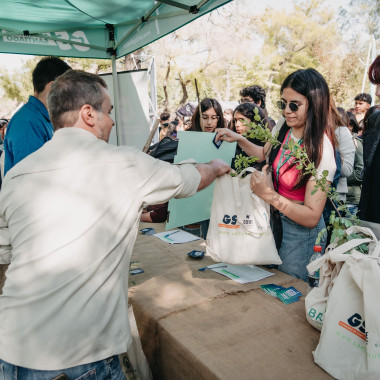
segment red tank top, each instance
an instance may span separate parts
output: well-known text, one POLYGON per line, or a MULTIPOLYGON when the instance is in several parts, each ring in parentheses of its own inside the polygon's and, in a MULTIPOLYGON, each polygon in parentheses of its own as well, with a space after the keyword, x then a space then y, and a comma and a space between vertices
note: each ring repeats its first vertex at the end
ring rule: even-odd
POLYGON ((283 151, 283 146, 286 144, 290 137, 291 130, 289 130, 285 137, 284 141, 273 163, 274 177, 278 184, 278 188, 277 190, 279 194, 287 198, 303 202, 305 198, 306 185, 299 189, 293 191, 293 188, 296 184, 302 172, 294 166, 292 168, 288 169, 295 161, 295 157, 289 157, 290 150, 283 151), (279 164, 280 166, 279 171, 278 168, 279 164), (278 178, 276 177, 278 172, 278 178))

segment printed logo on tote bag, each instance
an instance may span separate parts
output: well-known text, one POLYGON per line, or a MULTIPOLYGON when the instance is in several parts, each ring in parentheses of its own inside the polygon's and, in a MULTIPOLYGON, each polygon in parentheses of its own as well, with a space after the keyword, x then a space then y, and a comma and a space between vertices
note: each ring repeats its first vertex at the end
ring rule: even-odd
POLYGON ((222 220, 222 223, 218 223, 218 227, 231 228, 235 229, 241 227, 238 225, 236 225, 237 221, 237 215, 233 215, 231 216, 227 214, 225 214, 222 220))
POLYGON ((356 313, 346 320, 348 323, 341 321, 338 322, 339 326, 340 326, 352 333, 363 340, 367 342, 367 334, 365 328, 365 322, 362 318, 360 314, 356 313))

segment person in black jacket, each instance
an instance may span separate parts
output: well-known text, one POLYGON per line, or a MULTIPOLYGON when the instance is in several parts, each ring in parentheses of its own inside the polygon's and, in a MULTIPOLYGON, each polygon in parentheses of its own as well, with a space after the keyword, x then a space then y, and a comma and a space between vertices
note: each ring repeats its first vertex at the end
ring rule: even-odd
POLYGON ((371 222, 380 223, 380 199, 379 195, 380 191, 380 122, 380 110, 377 110, 369 117, 363 137, 363 153, 364 167, 362 187, 361 198, 360 198, 358 215, 360 219, 371 222))

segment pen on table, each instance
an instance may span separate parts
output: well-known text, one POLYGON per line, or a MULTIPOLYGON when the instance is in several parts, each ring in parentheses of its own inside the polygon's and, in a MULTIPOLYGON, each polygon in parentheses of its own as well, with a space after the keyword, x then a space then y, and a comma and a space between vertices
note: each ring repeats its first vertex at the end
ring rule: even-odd
MULTIPOLYGON (((198 271, 203 271, 207 269, 212 269, 214 268, 210 268, 208 266, 198 269, 198 271)), ((221 266, 213 267, 216 269, 223 267, 227 267, 227 265, 223 265, 225 266, 221 266)))
POLYGON ((166 238, 178 232, 181 232, 178 230, 173 232, 172 232, 166 235, 163 236, 166 238))

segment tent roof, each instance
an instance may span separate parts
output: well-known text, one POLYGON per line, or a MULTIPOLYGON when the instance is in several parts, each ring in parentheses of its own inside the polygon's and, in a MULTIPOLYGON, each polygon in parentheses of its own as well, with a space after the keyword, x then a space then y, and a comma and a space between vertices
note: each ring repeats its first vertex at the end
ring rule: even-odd
POLYGON ((136 50, 190 22, 208 12, 233 0, 203 0, 196 2, 192 0, 165 0, 159 1, 145 0, 2 0, 0 11, 0 25, 1 29, 0 52, 11 53, 64 56, 90 58, 110 58, 113 54, 118 58, 136 50))

